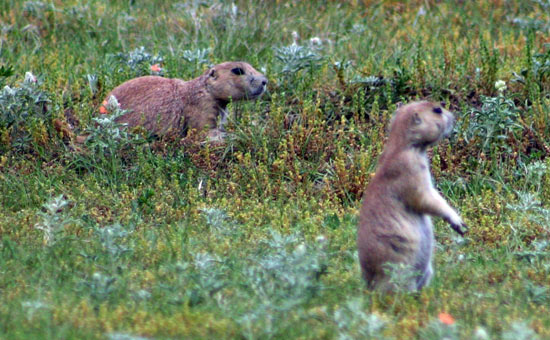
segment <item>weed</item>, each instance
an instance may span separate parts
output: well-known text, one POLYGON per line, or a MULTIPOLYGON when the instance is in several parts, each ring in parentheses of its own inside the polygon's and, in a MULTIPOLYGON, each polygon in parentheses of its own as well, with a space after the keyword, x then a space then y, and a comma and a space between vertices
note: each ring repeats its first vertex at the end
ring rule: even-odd
POLYGON ((512 100, 506 97, 500 92, 497 97, 481 97, 482 104, 481 108, 472 108, 466 113, 469 117, 469 123, 462 131, 464 139, 468 142, 477 141, 481 143, 480 148, 483 152, 493 155, 511 153, 512 149, 508 142, 511 135, 517 137, 524 128, 519 122, 519 111, 512 100))
POLYGON ((51 308, 51 305, 47 303, 37 300, 35 301, 25 301, 21 303, 22 307, 26 312, 26 317, 28 321, 32 320, 36 312, 40 310, 49 309, 51 308))
POLYGON ((385 273, 389 278, 389 283, 394 291, 399 292, 405 292, 415 288, 416 282, 419 276, 421 276, 423 273, 414 269, 413 266, 402 263, 386 263, 384 269, 385 273))
MULTIPOLYGON (((162 63, 164 59, 162 56, 150 54, 143 45, 127 53, 119 53, 109 56, 113 63, 118 66, 117 72, 122 73, 130 73, 133 77, 135 77, 152 74, 151 66, 162 63)), ((162 76, 162 71, 155 73, 162 76)))
POLYGON ((298 44, 292 44, 292 45, 280 47, 275 49, 276 57, 280 62, 280 72, 287 76, 296 75, 300 70, 317 67, 323 58, 315 51, 306 46, 296 45, 298 44))
POLYGON ((125 333, 117 332, 113 332, 111 333, 107 333, 107 339, 110 340, 145 340, 152 339, 146 337, 138 336, 125 333))
POLYGON ((220 237, 225 237, 235 235, 238 231, 235 226, 230 220, 225 211, 215 208, 204 208, 206 209, 201 209, 201 211, 206 220, 206 222, 210 227, 214 234, 220 237))
POLYGON ((502 337, 503 340, 535 340, 539 338, 534 331, 524 322, 515 322, 509 330, 503 332, 502 337))
POLYGON ((182 58, 188 62, 195 65, 196 66, 204 64, 210 66, 211 62, 209 58, 209 54, 213 51, 209 48, 208 48, 203 49, 187 50, 182 51, 182 58))
POLYGON ((130 232, 121 226, 120 222, 103 228, 96 228, 95 232, 98 237, 99 241, 103 248, 106 252, 110 261, 115 263, 125 254, 131 251, 131 248, 123 245, 119 242, 127 237, 130 232))
POLYGON ((67 217, 67 210, 69 202, 61 195, 52 198, 41 207, 45 210, 38 213, 41 218, 41 222, 37 223, 34 227, 44 233, 44 243, 46 246, 50 246, 56 243, 63 235, 65 228, 72 220, 67 217))
POLYGON ((131 157, 137 152, 137 147, 145 142, 144 138, 140 135, 129 132, 126 124, 117 122, 116 118, 121 116, 126 112, 120 108, 116 97, 112 96, 108 99, 107 108, 109 114, 104 114, 93 119, 96 124, 90 126, 86 129, 87 137, 85 142, 88 152, 83 154, 74 154, 75 163, 82 167, 89 169, 95 169, 96 173, 106 180, 111 182, 124 175, 124 171, 125 157, 131 157))
POLYGON ((115 289, 114 284, 117 278, 105 275, 99 272, 95 272, 89 279, 82 281, 82 285, 87 288, 82 290, 89 293, 90 297, 98 304, 108 299, 115 289))
POLYGON ((384 329, 387 327, 388 323, 375 314, 368 314, 364 312, 364 304, 363 299, 359 298, 347 300, 344 306, 334 311, 333 317, 338 329, 338 339, 343 340, 360 339, 358 338, 371 339, 387 339, 383 334, 384 329))
POLYGON ((458 332, 458 328, 456 324, 446 324, 439 320, 432 320, 425 328, 420 331, 420 338, 427 340, 459 340, 458 332))
POLYGON ((312 298, 322 287, 318 277, 325 271, 325 253, 319 245, 307 247, 305 243, 300 243, 297 235, 284 236, 276 232, 271 232, 271 239, 264 241, 265 247, 259 254, 255 254, 250 260, 252 264, 245 270, 246 284, 251 289, 249 298, 256 303, 253 309, 239 318, 237 322, 247 329, 246 336, 250 340, 261 334, 268 337, 272 337, 282 330, 284 325, 279 322, 285 313, 289 312, 312 298))
POLYGON ((45 145, 53 135, 52 131, 49 128, 53 115, 52 111, 48 109, 47 104, 51 102, 49 93, 40 89, 40 83, 35 76, 28 72, 26 72, 24 81, 17 86, 11 87, 7 85, 0 91, 0 151, 5 152, 9 150, 13 150, 17 152, 28 152, 32 150, 34 145, 45 145))

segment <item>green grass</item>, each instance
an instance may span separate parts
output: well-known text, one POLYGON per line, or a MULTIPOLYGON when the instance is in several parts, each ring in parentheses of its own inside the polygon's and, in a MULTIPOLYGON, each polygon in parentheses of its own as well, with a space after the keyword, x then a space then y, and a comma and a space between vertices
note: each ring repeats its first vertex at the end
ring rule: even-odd
POLYGON ((234 4, 215 1, 6 1, 0 3, 0 68, 0 106, 0 338, 11 339, 336 339, 487 339, 550 339, 550 96, 550 54, 547 49, 550 8, 545 1, 425 2, 238 1, 234 4), (434 181, 471 228, 463 240, 440 220, 436 220, 435 276, 431 285, 418 294, 400 292, 386 296, 367 291, 358 271, 356 229, 361 194, 376 166, 390 118, 398 103, 422 99, 445 101, 458 118, 454 135, 431 152, 434 181), (94 139, 79 152, 54 127, 55 119, 73 124, 76 133, 93 130, 99 105, 111 88, 132 77, 149 73, 150 64, 161 58, 165 77, 194 78, 210 65, 229 60, 246 60, 269 77, 268 93, 255 102, 232 104, 226 145, 205 145, 193 140, 157 141, 131 134, 114 137, 120 127, 112 124, 92 132, 94 139), (294 42, 292 32, 296 30, 302 54, 283 49, 294 42), (445 311, 455 317, 454 325, 444 325, 437 316, 445 311), (130 64, 141 45, 146 53, 142 63, 130 64), (37 83, 23 82, 27 71, 38 77, 37 83), (507 89, 498 93, 493 83, 506 80, 507 89), (321 46, 311 46, 313 36, 321 38, 321 46))

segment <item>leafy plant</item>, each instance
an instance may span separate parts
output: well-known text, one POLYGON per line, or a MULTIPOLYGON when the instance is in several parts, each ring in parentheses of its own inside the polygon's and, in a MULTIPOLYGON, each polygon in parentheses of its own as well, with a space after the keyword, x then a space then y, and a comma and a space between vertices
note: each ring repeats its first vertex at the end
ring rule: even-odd
POLYGON ((269 240, 265 240, 261 251, 249 259, 252 263, 245 272, 246 283, 250 290, 250 301, 256 302, 253 309, 236 320, 247 329, 247 338, 255 338, 255 332, 261 332, 264 336, 271 337, 275 336, 282 326, 278 321, 285 313, 290 311, 314 297, 323 287, 319 280, 320 275, 324 274, 326 257, 322 245, 308 246, 299 240, 298 235, 291 235, 285 236, 273 231, 269 240))
POLYGON ((115 97, 111 95, 105 108, 110 112, 93 118, 94 123, 86 129, 86 137, 85 144, 87 148, 87 152, 82 154, 75 154, 75 163, 89 169, 93 168, 102 178, 112 181, 120 176, 129 175, 124 171, 125 165, 125 157, 133 157, 137 152, 137 147, 146 141, 141 135, 129 132, 126 124, 117 122, 116 119, 124 114, 126 111, 121 109, 115 97))
POLYGON ((38 222, 34 227, 44 233, 44 243, 46 246, 50 246, 56 243, 64 232, 65 226, 72 222, 72 219, 67 217, 67 210, 69 202, 61 195, 49 199, 50 200, 41 207, 45 210, 38 213, 41 218, 41 222, 38 222))
POLYGON ((209 48, 202 49, 198 48, 200 49, 190 50, 186 50, 182 51, 182 58, 190 63, 197 65, 205 64, 210 66, 211 62, 208 56, 213 51, 209 48))
POLYGON ((95 228, 95 232, 99 240, 99 241, 111 262, 117 262, 121 256, 131 251, 131 248, 127 246, 121 244, 121 241, 125 239, 131 232, 126 229, 119 223, 112 224, 114 225, 101 228, 95 228))
POLYGON ((117 278, 105 275, 99 272, 95 272, 89 279, 82 281, 83 287, 87 287, 87 291, 95 302, 99 303, 104 301, 112 294, 115 289, 114 284, 117 278))
POLYGON ((237 234, 238 231, 236 226, 231 222, 225 211, 215 208, 206 208, 201 210, 202 213, 206 220, 206 222, 210 227, 213 232, 218 238, 223 237, 231 236, 237 234))
POLYGON ((114 63, 114 64, 119 66, 117 72, 127 72, 131 73, 133 77, 148 75, 154 73, 159 75, 163 75, 162 71, 156 72, 152 69, 152 66, 163 62, 163 57, 159 55, 153 55, 146 50, 144 46, 141 46, 127 53, 119 53, 109 56, 114 63))
POLYGON ((440 320, 432 320, 425 328, 421 329, 419 333, 421 339, 430 340, 458 340, 459 338, 457 325, 453 323, 454 324, 448 324, 444 323, 440 320))
POLYGON ((387 327, 387 322, 382 319, 378 316, 374 314, 367 314, 364 310, 364 301, 360 298, 347 300, 345 305, 335 310, 333 317, 338 329, 338 340, 367 339, 387 339, 383 334, 384 329, 387 327))
POLYGON ((316 51, 308 47, 295 44, 292 45, 275 48, 275 56, 280 62, 281 71, 285 76, 289 76, 295 74, 301 70, 318 66, 323 59, 323 57, 316 51))
POLYGON ((28 152, 32 150, 34 144, 45 144, 52 134, 49 130, 53 117, 53 113, 48 109, 47 104, 51 102, 50 98, 50 94, 40 89, 39 83, 35 76, 27 71, 24 81, 17 86, 11 87, 6 85, 0 92, 0 151, 6 151, 13 148, 15 151, 28 152))
POLYGON ((524 322, 516 322, 512 324, 510 329, 502 333, 502 340, 535 340, 539 338, 534 331, 524 322))
POLYGON ((513 136, 517 137, 524 128, 519 122, 520 117, 519 110, 511 99, 507 98, 500 92, 497 97, 491 97, 481 96, 482 103, 481 108, 472 108, 467 111, 465 119, 469 120, 468 124, 462 131, 464 138, 467 142, 472 142, 476 140, 480 142, 480 148, 483 152, 492 154, 512 151, 511 147, 508 143, 510 137, 513 136))

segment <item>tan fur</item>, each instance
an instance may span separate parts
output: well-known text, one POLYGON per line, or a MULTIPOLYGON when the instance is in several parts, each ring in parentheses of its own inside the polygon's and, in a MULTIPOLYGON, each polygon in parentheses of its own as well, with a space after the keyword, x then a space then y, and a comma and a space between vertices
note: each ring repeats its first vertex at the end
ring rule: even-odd
POLYGON ((220 138, 223 134, 223 124, 225 120, 225 109, 228 102, 233 101, 257 98, 264 92, 267 81, 266 77, 257 71, 250 65, 244 62, 226 62, 216 65, 197 78, 187 81, 174 78, 170 79, 157 76, 144 76, 127 81, 114 89, 107 95, 107 99, 112 95, 118 100, 120 107, 129 112, 116 119, 121 123, 127 123, 130 128, 138 126, 142 126, 152 133, 161 136, 172 133, 184 135, 189 128, 199 130, 208 129, 210 138, 220 138), (245 74, 239 75, 231 71, 238 68, 242 69, 245 74))
POLYGON ((432 274, 431 260, 434 240, 431 221, 429 215, 438 216, 449 222, 454 229, 461 234, 466 226, 456 212, 449 205, 433 186, 429 169, 429 162, 426 152, 427 147, 435 144, 451 131, 454 120, 453 115, 439 105, 424 101, 411 103, 397 110, 392 120, 389 137, 382 154, 379 159, 376 173, 365 190, 360 216, 357 241, 361 267, 364 278, 371 289, 391 290, 395 288, 389 281, 387 264, 401 264, 420 275, 412 275, 405 288, 412 290, 420 289, 430 281, 432 274))

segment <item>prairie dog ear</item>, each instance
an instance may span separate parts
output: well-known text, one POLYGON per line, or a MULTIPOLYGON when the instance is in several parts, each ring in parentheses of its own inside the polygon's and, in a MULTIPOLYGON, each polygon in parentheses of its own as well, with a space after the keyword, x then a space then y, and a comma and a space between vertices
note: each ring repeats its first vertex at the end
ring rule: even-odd
POLYGON ((213 78, 216 79, 217 79, 218 75, 216 70, 213 68, 209 71, 208 72, 208 76, 213 78))
POLYGON ((413 126, 415 126, 421 124, 422 120, 419 115, 418 112, 414 112, 411 117, 411 122, 413 126))

